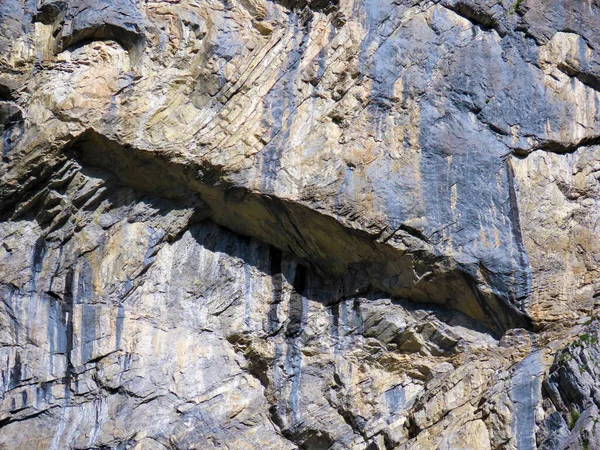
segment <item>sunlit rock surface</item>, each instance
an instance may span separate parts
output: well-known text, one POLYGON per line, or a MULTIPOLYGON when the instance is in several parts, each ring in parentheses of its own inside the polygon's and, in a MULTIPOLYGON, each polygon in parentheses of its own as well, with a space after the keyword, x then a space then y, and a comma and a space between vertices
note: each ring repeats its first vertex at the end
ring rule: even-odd
POLYGON ((596 231, 600 218, 600 3, 596 1, 388 0, 162 0, 2 0, 0 12, 0 449, 120 448, 151 449, 600 449, 597 382, 600 234, 596 231))

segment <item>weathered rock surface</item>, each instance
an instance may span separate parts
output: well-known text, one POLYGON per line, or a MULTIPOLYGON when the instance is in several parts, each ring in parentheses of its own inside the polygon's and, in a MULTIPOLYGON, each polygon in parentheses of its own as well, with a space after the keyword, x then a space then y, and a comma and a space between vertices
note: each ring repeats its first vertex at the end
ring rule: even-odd
POLYGON ((600 5, 597 1, 481 0, 276 0, 148 0, 4 0, 0 2, 0 136, 0 448, 273 449, 599 449, 597 363, 600 353, 595 305, 600 292, 600 188, 600 5))
POLYGON ((580 334, 564 349, 559 352, 543 385, 545 418, 538 433, 539 448, 550 449, 599 449, 600 445, 598 423, 600 419, 598 407, 600 403, 599 388, 600 347, 597 342, 600 334, 597 318, 593 317, 589 326, 580 328, 580 334))

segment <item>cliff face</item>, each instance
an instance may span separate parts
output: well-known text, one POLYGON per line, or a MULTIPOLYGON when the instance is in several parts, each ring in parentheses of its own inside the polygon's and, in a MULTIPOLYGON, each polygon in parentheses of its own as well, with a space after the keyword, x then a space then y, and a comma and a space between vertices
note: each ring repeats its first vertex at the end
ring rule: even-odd
POLYGON ((474 449, 600 449, 599 342, 596 301, 600 293, 600 42, 599 1, 492 0, 284 0, 84 0, 0 0, 0 366, 0 448, 11 449, 474 449))

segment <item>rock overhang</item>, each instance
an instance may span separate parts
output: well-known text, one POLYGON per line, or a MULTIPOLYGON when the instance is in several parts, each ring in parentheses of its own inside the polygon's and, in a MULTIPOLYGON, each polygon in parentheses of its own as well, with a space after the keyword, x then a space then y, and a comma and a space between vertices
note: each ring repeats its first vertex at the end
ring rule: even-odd
POLYGON ((475 258, 454 259, 438 252, 418 230, 402 225, 388 236, 359 229, 324 212, 316 210, 299 201, 253 191, 227 180, 220 168, 189 159, 172 151, 164 153, 140 149, 114 141, 92 130, 87 130, 64 149, 64 154, 86 167, 96 167, 113 173, 124 184, 138 190, 174 200, 195 197, 202 201, 202 215, 240 235, 253 237, 293 254, 327 278, 338 278, 353 273, 365 273, 370 285, 391 295, 417 302, 435 304, 459 311, 474 318, 498 335, 510 328, 531 326, 525 310, 521 310, 502 297, 502 292, 493 290, 494 276, 475 258))
MULTIPOLYGON (((554 119, 569 113, 575 94, 564 91, 556 98, 533 88, 548 76, 528 60, 536 52, 519 33, 532 9, 509 15, 504 5, 494 4, 489 11, 477 2, 385 3, 373 10, 369 1, 359 7, 367 12, 365 22, 331 22, 333 15, 351 15, 344 3, 332 5, 285 4, 285 10, 242 2, 221 16, 191 5, 148 5, 147 10, 127 1, 107 1, 103 8, 88 3, 46 2, 44 23, 53 23, 63 50, 89 40, 114 40, 135 56, 131 70, 103 105, 110 111, 93 111, 100 119, 87 115, 92 108, 68 111, 69 120, 80 123, 71 133, 100 147, 119 145, 118 158, 128 159, 128 146, 157 175, 139 175, 156 180, 166 173, 172 173, 160 193, 192 190, 209 199, 215 220, 239 232, 268 239, 327 272, 338 274, 357 264, 372 273, 373 283, 386 291, 415 300, 442 303, 479 318, 498 331, 528 325, 531 276, 519 218, 518 191, 509 153, 527 154, 532 149, 565 152, 596 142, 597 120, 588 114, 580 126, 556 134, 554 119), (145 66, 163 56, 185 70, 182 76, 169 73, 161 80, 149 80, 145 66), (178 53, 169 53, 162 48, 169 17, 177 17, 181 8, 183 27, 176 32, 178 53), (239 29, 232 18, 235 14, 271 22, 273 31, 265 35, 254 29, 239 29), (523 122, 519 103, 533 101, 532 120, 523 122), (338 232, 345 236, 339 248, 330 242, 338 232), (187 171, 177 189, 166 184, 179 183, 180 171, 187 171), (250 221, 268 222, 264 230, 250 221), (287 229, 285 238, 276 237, 281 228, 287 229), (519 120, 529 127, 514 128, 519 120), (251 95, 263 101, 246 101, 251 95), (300 12, 307 5, 313 13, 300 12)), ((562 71, 577 82, 576 91, 592 97, 593 58, 576 65, 570 56, 562 71)), ((547 62, 554 58, 552 51, 544 53, 547 62)), ((111 168, 125 177, 125 169, 111 168)))

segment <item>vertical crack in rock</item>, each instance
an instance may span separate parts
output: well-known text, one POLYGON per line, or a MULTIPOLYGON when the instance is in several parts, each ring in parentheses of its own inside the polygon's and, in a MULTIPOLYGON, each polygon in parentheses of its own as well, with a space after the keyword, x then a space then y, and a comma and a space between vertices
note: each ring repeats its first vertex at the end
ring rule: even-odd
POLYGON ((72 359, 74 333, 73 322, 73 313, 75 300, 73 291, 74 281, 74 269, 69 269, 66 275, 65 282, 65 289, 62 306, 62 320, 65 334, 64 339, 64 353, 66 360, 66 364, 64 376, 64 396, 66 403, 70 399, 71 385, 73 375, 74 367, 72 359))

